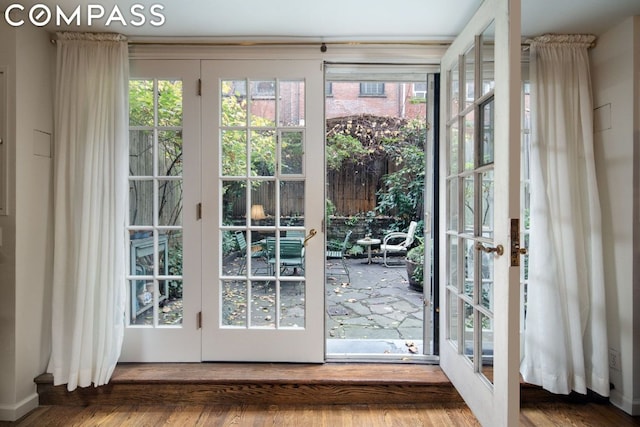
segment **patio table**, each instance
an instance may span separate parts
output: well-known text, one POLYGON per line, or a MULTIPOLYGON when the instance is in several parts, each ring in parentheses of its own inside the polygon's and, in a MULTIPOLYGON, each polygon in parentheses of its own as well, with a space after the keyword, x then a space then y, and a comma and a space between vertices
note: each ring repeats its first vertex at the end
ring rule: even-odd
POLYGON ((367 264, 371 264, 372 263, 372 259, 371 248, 373 245, 378 245, 382 242, 381 241, 380 239, 371 238, 369 237, 365 237, 365 238, 357 240, 357 244, 362 246, 366 246, 367 248, 367 253, 368 257, 367 260, 367 264))

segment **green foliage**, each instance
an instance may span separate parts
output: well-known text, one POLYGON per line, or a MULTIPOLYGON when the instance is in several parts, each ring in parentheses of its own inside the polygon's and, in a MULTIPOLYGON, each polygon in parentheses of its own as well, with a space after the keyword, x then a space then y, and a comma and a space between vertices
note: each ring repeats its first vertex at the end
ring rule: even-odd
POLYGON ((417 239, 419 243, 408 251, 406 256, 407 260, 417 264, 413 272, 412 278, 417 282, 422 284, 424 279, 424 275, 425 245, 423 239, 417 239))
POLYGON ((361 246, 356 244, 347 250, 347 252, 349 255, 353 255, 355 256, 360 255, 364 253, 364 248, 361 246))
POLYGON ((371 236, 373 231, 373 224, 375 220, 376 215, 376 211, 367 211, 365 214, 365 220, 364 218, 365 226, 365 235, 367 236, 371 236))
POLYGON ((341 134, 336 134, 327 139, 326 144, 326 162, 328 170, 339 170, 345 160, 353 160, 369 154, 369 150, 365 149, 360 141, 353 136, 341 134))
POLYGON ((383 188, 377 192, 378 200, 376 210, 379 214, 394 216, 397 220, 394 225, 398 229, 404 229, 408 226, 409 222, 418 218, 422 210, 425 178, 425 167, 424 144, 426 133, 426 124, 422 121, 414 120, 402 129, 403 135, 401 140, 389 140, 385 142, 384 148, 390 157, 399 167, 397 171, 386 175, 382 178, 383 188))
POLYGON ((329 218, 329 217, 334 215, 336 211, 336 207, 334 203, 329 199, 326 199, 326 204, 325 208, 326 212, 326 217, 329 218))
POLYGON ((359 221, 359 220, 358 216, 351 216, 345 219, 345 224, 349 226, 353 226, 357 224, 359 221))
POLYGON ((222 250, 223 256, 228 255, 233 252, 239 250, 239 246, 235 237, 234 232, 226 230, 222 232, 223 241, 222 239, 222 250))
MULTIPOLYGON (((180 236, 175 239, 168 239, 171 243, 168 253, 168 274, 172 276, 181 276, 183 273, 183 250, 182 237, 180 236)), ((181 280, 170 280, 169 283, 168 297, 170 300, 181 299, 183 294, 183 284, 181 280)))
MULTIPOLYGON (((275 175, 276 159, 276 136, 275 129, 264 129, 260 130, 253 130, 249 136, 242 130, 227 130, 222 133, 222 171, 224 176, 244 176, 247 172, 247 145, 249 140, 251 144, 251 158, 250 171, 252 176, 271 176, 275 175)), ((247 100, 245 96, 234 92, 230 81, 224 81, 222 85, 221 114, 221 123, 225 126, 247 126, 247 100)), ((255 128, 275 128, 275 123, 271 120, 257 116, 251 116, 251 126, 255 128)), ((285 145, 281 149, 286 150, 285 145)))

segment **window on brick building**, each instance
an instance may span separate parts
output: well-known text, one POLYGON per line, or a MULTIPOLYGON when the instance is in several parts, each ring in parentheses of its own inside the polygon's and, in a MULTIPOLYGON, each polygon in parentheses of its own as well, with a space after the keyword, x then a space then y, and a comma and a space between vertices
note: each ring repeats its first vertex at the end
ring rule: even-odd
POLYGON ((332 82, 325 82, 325 96, 333 96, 333 87, 332 82))
POLYGON ((419 99, 426 99, 426 95, 427 87, 426 81, 422 83, 414 83, 413 86, 413 97, 419 99))
POLYGON ((385 96, 385 84, 380 82, 364 82, 360 84, 360 96, 385 96))

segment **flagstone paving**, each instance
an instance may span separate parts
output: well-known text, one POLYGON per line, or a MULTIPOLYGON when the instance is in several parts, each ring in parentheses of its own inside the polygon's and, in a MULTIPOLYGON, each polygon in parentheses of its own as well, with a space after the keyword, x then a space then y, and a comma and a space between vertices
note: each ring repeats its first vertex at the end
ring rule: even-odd
POLYGON ((356 259, 347 261, 351 282, 342 281, 347 277, 328 275, 325 287, 327 312, 326 321, 327 339, 391 340, 411 340, 420 341, 423 337, 423 294, 409 287, 405 268, 389 268, 380 263, 368 264, 356 259))
MULTIPOLYGON (((350 280, 344 275, 338 275, 340 264, 335 261, 327 262, 327 274, 325 279, 325 322, 328 354, 375 353, 422 353, 424 308, 423 294, 409 287, 405 268, 388 268, 374 257, 374 262, 369 264, 360 259, 345 260, 350 274, 350 280)), ((266 280, 252 282, 251 304, 247 303, 246 281, 241 280, 228 280, 223 282, 223 324, 230 326, 245 326, 249 320, 252 326, 271 328, 276 326, 276 294, 274 284, 266 280)), ((283 282, 280 291, 280 325, 291 327, 304 327, 304 283, 296 281, 293 275, 293 281, 283 282)), ((226 274, 237 275, 241 259, 232 259, 224 263, 229 270, 226 274)), ((174 311, 182 313, 180 300, 162 308, 170 314, 174 311)), ((141 324, 152 323, 152 309, 138 320, 141 324)))

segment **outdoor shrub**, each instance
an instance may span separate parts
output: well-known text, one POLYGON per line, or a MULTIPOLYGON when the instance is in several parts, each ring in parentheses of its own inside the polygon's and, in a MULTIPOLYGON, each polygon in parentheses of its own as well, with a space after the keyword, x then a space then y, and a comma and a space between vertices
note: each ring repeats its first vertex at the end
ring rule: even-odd
POLYGON ((424 144, 426 132, 425 123, 415 120, 402 129, 402 138, 385 141, 383 146, 390 158, 394 160, 399 169, 382 177, 383 188, 377 192, 378 202, 376 210, 379 214, 393 216, 398 219, 394 225, 397 230, 406 229, 411 221, 419 218, 423 208, 425 177, 425 167, 424 144))

